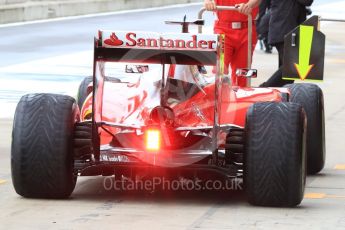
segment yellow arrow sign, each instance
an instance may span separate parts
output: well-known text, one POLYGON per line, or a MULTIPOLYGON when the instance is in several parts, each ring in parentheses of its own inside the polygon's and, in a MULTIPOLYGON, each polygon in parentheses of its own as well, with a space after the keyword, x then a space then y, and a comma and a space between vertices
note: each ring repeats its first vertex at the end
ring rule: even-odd
POLYGON ((314 65, 310 65, 310 58, 313 39, 314 27, 312 26, 301 25, 300 28, 300 33, 299 54, 299 64, 295 63, 295 67, 301 80, 305 80, 309 74, 314 65))

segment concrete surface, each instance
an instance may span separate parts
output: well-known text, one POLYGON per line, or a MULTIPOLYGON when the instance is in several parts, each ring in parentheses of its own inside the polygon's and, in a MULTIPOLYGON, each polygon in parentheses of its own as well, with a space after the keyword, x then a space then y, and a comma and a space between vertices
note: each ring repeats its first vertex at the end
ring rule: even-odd
POLYGON ((106 12, 112 12, 122 10, 139 9, 144 8, 178 4, 196 2, 201 2, 198 0, 163 0, 165 1, 157 0, 48 0, 0 0, 0 24, 6 23, 26 21, 45 19, 51 18, 71 16, 88 14, 106 12))
MULTIPOLYGON (((0 119, 0 229, 170 229, 333 229, 345 229, 345 144, 344 140, 345 120, 344 84, 345 60, 345 25, 338 23, 323 23, 321 27, 327 36, 325 82, 319 85, 324 89, 326 112, 326 133, 327 159, 325 168, 319 175, 308 177, 305 198, 300 206, 295 208, 262 208, 249 206, 242 192, 160 192, 156 193, 113 191, 104 190, 103 177, 80 178, 70 200, 35 200, 22 198, 14 192, 11 181, 10 168, 11 119, 0 119)), ((53 85, 63 81, 68 85, 83 77, 83 73, 91 70, 90 56, 84 55, 92 49, 90 42, 95 31, 100 27, 107 28, 162 31, 173 30, 177 31, 177 28, 163 26, 162 21, 166 19, 167 15, 171 18, 182 18, 185 12, 194 16, 199 7, 187 7, 183 9, 170 9, 132 14, 107 16, 43 23, 21 26, 0 28, 0 33, 8 35, 0 38, 0 77, 1 83, 14 81, 15 88, 23 88, 23 92, 14 93, 9 99, 16 101, 21 93, 26 92, 26 83, 20 83, 26 78, 30 79, 39 72, 41 78, 32 79, 33 84, 44 88, 49 82, 53 85), (137 17, 146 19, 148 23, 143 26, 136 23, 137 17), (74 80, 66 81, 69 70, 74 80), (82 25, 88 25, 87 29, 82 25)), ((270 55, 256 49, 253 64, 259 71, 259 78, 253 83, 256 85, 263 81, 275 70, 277 63, 276 53, 270 55)), ((58 85, 54 92, 66 86, 58 85)), ((7 95, 2 90, 0 100, 7 95)), ((7 89, 13 86, 7 85, 7 89)))

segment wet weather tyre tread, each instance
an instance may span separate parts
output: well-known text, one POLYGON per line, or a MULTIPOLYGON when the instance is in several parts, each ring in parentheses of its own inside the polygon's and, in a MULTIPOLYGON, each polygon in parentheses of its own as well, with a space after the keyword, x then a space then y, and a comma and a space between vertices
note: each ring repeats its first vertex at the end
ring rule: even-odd
POLYGON ((16 108, 12 134, 11 161, 12 179, 15 190, 19 195, 30 198, 52 198, 56 199, 69 197, 74 189, 76 182, 76 176, 74 172, 73 141, 73 134, 75 123, 79 118, 79 111, 74 99, 68 96, 52 94, 30 94, 22 97, 16 108))
POLYGON ((305 131, 305 115, 301 106, 293 103, 286 103, 265 102, 252 105, 248 110, 245 133, 246 133, 245 157, 244 162, 244 183, 247 196, 250 203, 254 205, 265 206, 291 207, 300 204, 303 198, 305 183, 305 131))
POLYGON ((291 92, 290 101, 302 105, 306 113, 307 119, 307 168, 308 174, 315 174, 319 172, 324 168, 325 162, 325 129, 324 104, 323 93, 319 86, 314 84, 306 83, 301 84, 295 84, 287 85, 291 92))

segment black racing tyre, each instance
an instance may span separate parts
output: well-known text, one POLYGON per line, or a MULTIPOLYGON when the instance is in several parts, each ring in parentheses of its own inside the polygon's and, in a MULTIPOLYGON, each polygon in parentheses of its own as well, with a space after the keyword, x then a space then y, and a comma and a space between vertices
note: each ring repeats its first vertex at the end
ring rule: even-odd
POLYGON ((245 132, 246 138, 244 161, 244 185, 249 202, 254 205, 265 206, 273 206, 290 207, 298 205, 302 201, 304 192, 306 176, 305 159, 305 115, 302 107, 298 104, 290 103, 261 102, 253 105, 248 109, 245 132))
MULTIPOLYGON (((83 104, 89 94, 88 90, 87 90, 89 85, 93 80, 93 76, 87 76, 89 77, 85 77, 81 83, 80 83, 78 91, 77 99, 78 105, 81 111, 81 109, 83 104)), ((106 76, 105 79, 105 81, 115 83, 120 83, 121 81, 120 79, 113 77, 106 76)))
POLYGON ((306 113, 307 119, 307 172, 310 174, 315 174, 319 172, 324 168, 326 151, 325 150, 325 125, 324 106, 324 102, 323 93, 319 86, 312 84, 308 83, 304 84, 295 84, 287 85, 291 93, 290 97, 290 101, 302 105, 306 113))
POLYGON ((87 76, 89 77, 85 77, 81 83, 80 82, 77 98, 77 102, 80 109, 81 111, 82 106, 88 95, 87 89, 89 85, 93 80, 93 76, 87 76))
POLYGON ((74 98, 64 95, 48 94, 30 94, 22 97, 19 102, 16 109, 12 133, 11 160, 12 179, 15 190, 19 195, 30 198, 68 198, 74 189, 77 177, 74 171, 73 140, 74 130, 75 125, 79 118, 79 110, 75 102, 74 98))

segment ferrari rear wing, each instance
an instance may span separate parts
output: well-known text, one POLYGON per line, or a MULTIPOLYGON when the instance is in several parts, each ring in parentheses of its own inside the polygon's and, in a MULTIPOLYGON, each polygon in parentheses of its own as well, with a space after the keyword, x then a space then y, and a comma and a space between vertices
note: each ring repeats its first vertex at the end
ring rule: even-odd
POLYGON ((197 65, 217 65, 217 51, 219 48, 219 36, 217 35, 174 33, 132 32, 120 31, 99 31, 98 35, 95 39, 95 61, 125 62, 159 64, 174 64, 197 65))

